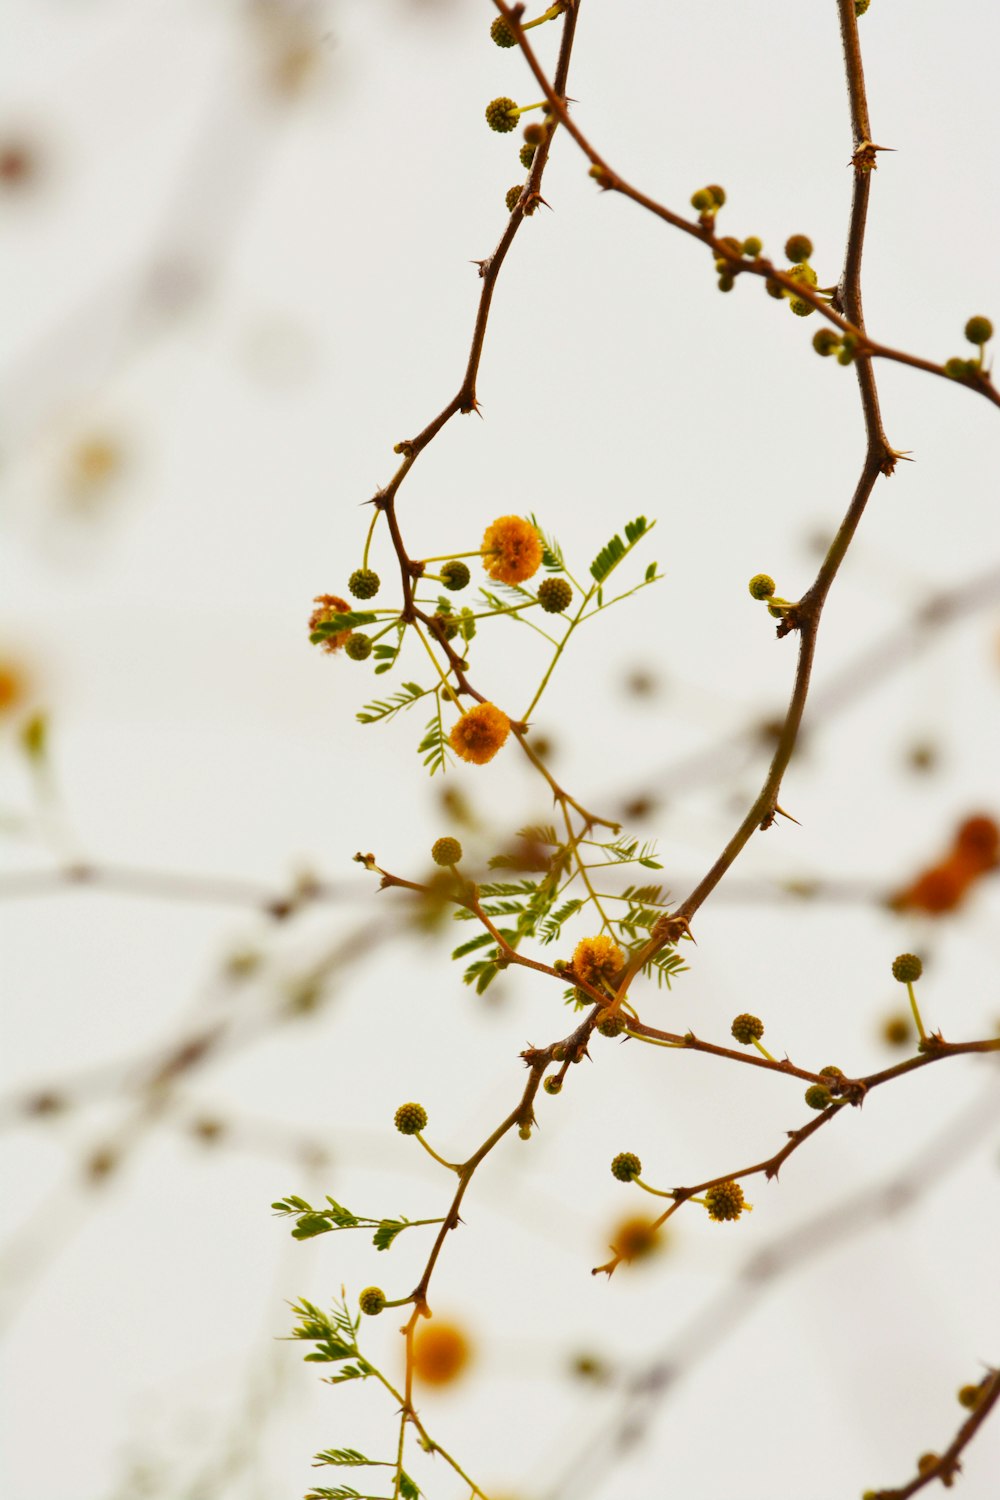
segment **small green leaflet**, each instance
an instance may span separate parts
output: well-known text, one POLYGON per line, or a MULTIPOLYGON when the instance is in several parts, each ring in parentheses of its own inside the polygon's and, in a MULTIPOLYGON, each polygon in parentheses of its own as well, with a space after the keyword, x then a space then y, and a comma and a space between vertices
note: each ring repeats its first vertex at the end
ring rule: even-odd
POLYGON ((645 517, 640 516, 625 525, 626 542, 622 542, 620 535, 615 534, 601 550, 590 566, 590 574, 598 584, 602 584, 637 542, 655 523, 648 523, 645 517))
POLYGON ((423 689, 419 684, 412 682, 404 682, 400 691, 387 700, 377 700, 366 705, 355 717, 362 723, 370 723, 390 717, 399 712, 412 706, 416 701, 434 691, 433 689, 423 689))
POLYGON ((565 564, 562 550, 556 539, 546 534, 532 512, 530 519, 542 542, 542 563, 546 571, 555 573, 565 571, 565 564))
POLYGON ((423 737, 418 747, 418 752, 424 756, 423 763, 429 770, 432 776, 438 771, 445 771, 450 754, 440 715, 440 704, 438 704, 438 712, 429 720, 423 737))
POLYGON ((362 626, 375 623, 378 617, 375 613, 349 611, 334 614, 316 625, 310 636, 310 642, 316 643, 336 634, 362 626))

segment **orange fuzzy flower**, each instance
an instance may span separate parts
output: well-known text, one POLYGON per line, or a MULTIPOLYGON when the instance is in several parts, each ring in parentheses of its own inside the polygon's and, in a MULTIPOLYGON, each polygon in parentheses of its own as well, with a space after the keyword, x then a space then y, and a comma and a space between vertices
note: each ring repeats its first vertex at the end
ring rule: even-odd
POLYGON ((457 1326, 444 1322, 434 1322, 416 1332, 413 1344, 413 1366, 415 1375, 426 1384, 435 1385, 449 1384, 459 1377, 471 1358, 471 1346, 464 1333, 457 1326))
POLYGON ((572 966, 577 976, 589 984, 598 985, 602 978, 611 978, 619 972, 624 964, 624 957, 620 948, 608 936, 600 935, 595 937, 582 939, 577 945, 573 953, 572 966))
POLYGON ((492 703, 485 702, 477 705, 462 715, 450 731, 449 742, 452 748, 461 759, 477 764, 484 764, 491 760, 503 746, 510 731, 510 723, 506 715, 492 703))
POLYGON ((492 579, 509 584, 519 584, 530 578, 536 573, 542 562, 542 544, 538 532, 531 523, 520 517, 511 515, 497 518, 485 531, 482 544, 484 567, 492 579))
POLYGON ((923 872, 911 885, 891 898, 889 904, 896 910, 916 910, 935 916, 955 910, 961 905, 970 884, 972 874, 963 861, 952 858, 923 872))
MULTIPOLYGON (((314 602, 321 607, 313 611, 309 620, 309 631, 313 632, 335 614, 351 612, 351 605, 338 596, 328 595, 315 596, 314 602)), ((332 653, 341 648, 352 633, 349 629, 326 638, 321 644, 324 651, 332 653)))

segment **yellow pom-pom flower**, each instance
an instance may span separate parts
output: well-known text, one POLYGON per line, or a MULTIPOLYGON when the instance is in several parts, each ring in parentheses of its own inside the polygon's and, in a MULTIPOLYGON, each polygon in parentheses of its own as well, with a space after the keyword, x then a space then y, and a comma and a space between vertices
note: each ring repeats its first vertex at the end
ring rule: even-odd
POLYGON ((534 576, 542 563, 542 543, 536 528, 521 516, 500 516, 485 531, 482 544, 484 566, 490 577, 497 581, 509 584, 519 584, 534 576))
POLYGON ((491 761, 504 744, 510 731, 510 723, 506 715, 492 703, 487 702, 476 705, 462 716, 452 728, 449 737, 450 746, 461 759, 476 764, 484 764, 491 761))
POLYGON ((582 980, 593 985, 598 985, 602 978, 613 978, 624 966, 624 957, 622 951, 612 939, 604 935, 582 939, 575 948, 572 962, 575 973, 582 980))

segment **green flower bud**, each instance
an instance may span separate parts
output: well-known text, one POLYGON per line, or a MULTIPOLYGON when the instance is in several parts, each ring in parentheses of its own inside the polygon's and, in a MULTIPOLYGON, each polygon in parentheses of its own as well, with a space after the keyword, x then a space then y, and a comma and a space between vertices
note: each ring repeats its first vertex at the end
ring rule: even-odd
POLYGON ((525 144, 520 148, 519 159, 522 166, 526 169, 530 169, 535 155, 536 147, 529 144, 525 144))
POLYGON ((344 645, 345 654, 350 658, 357 661, 365 660, 371 655, 373 648, 371 639, 364 634, 352 633, 344 645))
POLYGON ((991 321, 983 316, 974 316, 967 321, 964 332, 967 340, 974 345, 982 346, 992 338, 994 330, 991 321))
POLYGON ((892 975, 899 983, 912 983, 920 979, 923 971, 922 960, 914 954, 906 953, 896 957, 892 964, 892 975))
POLYGON ((827 1087, 817 1083, 809 1087, 805 1092, 804 1098, 807 1105, 812 1109, 819 1111, 826 1109, 833 1101, 831 1093, 827 1087))
POLYGON ((752 597, 758 600, 763 600, 773 595, 775 591, 775 581, 769 575, 759 574, 753 576, 749 583, 749 591, 752 597))
POLYGON ((562 1089, 562 1080, 555 1075, 544 1078, 543 1087, 545 1092, 551 1095, 556 1095, 560 1093, 562 1089))
POLYGON ((490 128, 500 133, 509 133, 516 128, 520 113, 519 107, 514 100, 503 95, 490 101, 485 110, 485 117, 490 128))
POLYGON ((607 1011, 602 1011, 597 1018, 596 1028, 601 1035, 612 1039, 622 1034, 626 1028, 624 1017, 619 1014, 611 1014, 607 1011))
POLYGON ((629 1152, 624 1152, 616 1155, 613 1159, 611 1165, 612 1175, 621 1182, 629 1182, 641 1175, 641 1161, 636 1154, 629 1152))
POLYGON ((432 858, 437 865, 444 866, 450 866, 458 864, 462 858, 463 852, 461 843, 453 837, 442 837, 437 839, 432 847, 432 858))
POLYGON ((709 184, 705 190, 710 194, 714 204, 717 208, 721 208, 726 202, 726 194, 724 189, 718 184, 709 184))
POLYGON ((789 302, 789 307, 793 314, 800 317, 805 317, 813 314, 816 310, 812 304, 800 298, 792 298, 789 302))
POLYGON ((380 580, 379 575, 370 569, 362 568, 354 571, 349 578, 348 587, 351 594, 360 599, 369 599, 378 593, 380 586, 380 580))
POLYGON ((517 206, 522 193, 522 184, 517 184, 508 189, 505 198, 506 207, 509 213, 512 213, 517 206))
POLYGON ((745 1207, 745 1199, 741 1185, 733 1179, 710 1187, 705 1195, 709 1216, 716 1222, 733 1221, 740 1217, 745 1207))
POLYGON ((460 591, 468 585, 471 576, 468 566, 460 560, 445 562, 440 571, 441 582, 451 591, 460 591))
POLYGON ((700 189, 693 193, 690 200, 692 207, 696 209, 699 213, 704 213, 709 211, 713 208, 714 202, 712 195, 708 189, 700 189))
POLYGON ((765 1028, 762 1021, 757 1017, 748 1013, 743 1013, 734 1018, 731 1027, 731 1034, 741 1045, 749 1045, 763 1036, 765 1028))
POLYGON ((814 350, 823 357, 829 356, 838 348, 840 341, 838 334, 833 328, 825 327, 820 329, 814 334, 812 342, 814 350))
POLYGON ((428 1121, 427 1113, 423 1106, 418 1103, 409 1102, 402 1105, 396 1110, 394 1119, 396 1128, 403 1135, 415 1135, 422 1131, 426 1128, 428 1121))
POLYGON ((490 34, 493 41, 499 48, 510 48, 517 45, 517 38, 506 19, 499 15, 493 22, 490 29, 490 34))
POLYGON ((800 234, 790 236, 785 245, 785 254, 790 262, 807 262, 813 254, 813 244, 807 236, 800 234))
POLYGON ((569 605, 572 599, 572 588, 566 580, 556 577, 551 577, 542 581, 538 588, 537 597, 544 611, 548 613, 562 613, 569 605))
POLYGON ((384 1291, 380 1288, 373 1285, 362 1290, 359 1296, 359 1306, 362 1313, 369 1316, 376 1316, 384 1310, 387 1300, 384 1291))
POLYGON ((751 236, 743 241, 742 249, 742 253, 749 258, 759 258, 763 247, 761 240, 755 236, 751 236))

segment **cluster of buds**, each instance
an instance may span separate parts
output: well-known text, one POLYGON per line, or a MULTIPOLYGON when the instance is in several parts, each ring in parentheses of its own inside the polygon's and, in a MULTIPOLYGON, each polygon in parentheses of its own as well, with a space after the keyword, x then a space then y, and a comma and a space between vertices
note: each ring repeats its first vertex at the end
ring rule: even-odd
POLYGON ((770 575, 758 574, 751 578, 748 585, 749 592, 753 598, 767 604, 769 613, 775 618, 783 618, 787 610, 793 607, 791 602, 775 595, 775 582, 770 575))
POLYGON ((822 357, 835 356, 839 364, 846 366, 854 362, 856 356, 858 340, 854 334, 840 331, 830 327, 824 327, 816 332, 812 341, 814 350, 822 357))
MULTIPOLYGON (((791 263, 784 272, 785 276, 803 287, 816 290, 818 286, 818 278, 810 262, 813 251, 812 241, 805 234, 794 234, 785 243, 785 254, 791 263)), ((816 310, 814 302, 796 294, 775 278, 768 278, 765 283, 768 294, 776 300, 787 299, 792 313, 800 317, 808 316, 816 310)))
POLYGON ((730 254, 717 256, 715 260, 715 268, 718 275, 718 288, 725 293, 733 289, 735 279, 741 269, 740 258, 755 260, 760 256, 763 247, 762 242, 758 237, 752 236, 742 241, 732 236, 726 236, 720 242, 730 254))
POLYGON ((960 381, 976 380, 982 376, 985 346, 993 337, 994 330, 992 322, 984 316, 974 316, 967 321, 964 331, 966 340, 979 349, 978 358, 973 360, 967 360, 957 357, 947 360, 944 366, 945 373, 949 378, 960 381))

